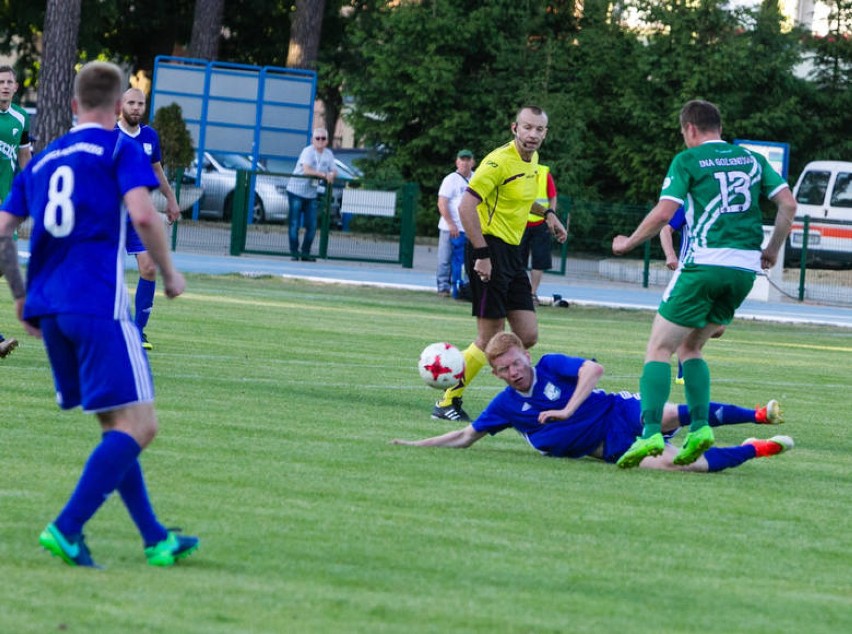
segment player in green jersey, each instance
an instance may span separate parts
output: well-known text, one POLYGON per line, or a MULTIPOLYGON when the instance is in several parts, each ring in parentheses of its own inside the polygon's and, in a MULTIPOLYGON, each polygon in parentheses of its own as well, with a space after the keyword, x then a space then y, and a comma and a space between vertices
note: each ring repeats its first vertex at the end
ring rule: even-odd
MULTIPOLYGON (((8 194, 17 168, 23 169, 29 161, 32 155, 29 137, 29 114, 21 107, 11 102, 18 89, 15 71, 11 66, 3 65, 0 69, 0 203, 4 200, 8 194)), ((18 344, 17 340, 11 337, 7 339, 0 333, 0 358, 6 357, 18 344)))
POLYGON ((692 249, 664 293, 648 342, 640 385, 643 432, 617 463, 622 468, 636 467, 648 455, 659 455, 666 445, 661 431, 662 412, 670 394, 672 354, 677 354, 682 363, 685 394, 691 417, 690 431, 674 463, 692 464, 713 444, 714 438, 707 421, 710 397, 710 372, 701 352, 705 342, 721 327, 732 321, 735 311, 750 292, 757 272, 773 266, 792 224, 797 204, 788 186, 762 156, 721 140, 721 116, 715 104, 695 99, 685 104, 680 113, 681 131, 687 148, 672 160, 658 202, 630 236, 617 235, 613 240, 612 251, 621 256, 659 233, 682 204, 685 208, 692 249), (761 250, 763 234, 759 197, 767 196, 777 207, 774 229, 766 247, 761 250))

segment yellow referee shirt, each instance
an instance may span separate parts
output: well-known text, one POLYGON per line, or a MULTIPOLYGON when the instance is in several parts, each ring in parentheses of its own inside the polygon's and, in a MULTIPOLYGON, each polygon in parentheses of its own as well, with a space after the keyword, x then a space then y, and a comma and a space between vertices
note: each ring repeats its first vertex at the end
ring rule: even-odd
POLYGON ((480 163, 469 183, 468 189, 480 199, 477 209, 483 234, 498 237, 508 244, 519 245, 525 230, 530 207, 538 196, 538 152, 534 153, 531 161, 527 162, 518 155, 514 140, 488 154, 480 163))

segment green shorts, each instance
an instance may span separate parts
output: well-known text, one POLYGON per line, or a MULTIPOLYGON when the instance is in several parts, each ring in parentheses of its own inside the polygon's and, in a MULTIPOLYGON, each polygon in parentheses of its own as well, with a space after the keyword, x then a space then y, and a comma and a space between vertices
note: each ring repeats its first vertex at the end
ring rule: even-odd
POLYGON ((731 322, 737 309, 751 291, 756 275, 753 271, 719 266, 697 265, 687 265, 676 272, 664 294, 658 309, 659 314, 668 320, 678 325, 691 328, 703 328, 709 323, 726 325, 731 322))

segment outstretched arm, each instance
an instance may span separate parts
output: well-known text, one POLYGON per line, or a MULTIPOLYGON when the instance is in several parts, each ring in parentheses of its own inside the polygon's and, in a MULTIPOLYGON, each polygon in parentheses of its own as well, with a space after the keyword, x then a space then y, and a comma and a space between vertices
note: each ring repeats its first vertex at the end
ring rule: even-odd
POLYGON ((646 216, 630 236, 618 235, 613 238, 612 250, 615 255, 623 255, 660 233, 662 227, 668 223, 677 211, 680 205, 679 203, 669 199, 660 199, 656 205, 646 216))
POLYGON ((603 366, 592 360, 586 360, 580 368, 578 375, 577 385, 571 397, 562 410, 545 410, 539 413, 538 420, 542 425, 550 420, 566 420, 577 410, 588 397, 596 386, 600 378, 604 372, 603 366))
POLYGON ((467 448, 485 436, 487 432, 477 432, 471 424, 464 428, 446 433, 442 435, 414 441, 395 439, 390 442, 397 445, 440 447, 461 448, 467 448))

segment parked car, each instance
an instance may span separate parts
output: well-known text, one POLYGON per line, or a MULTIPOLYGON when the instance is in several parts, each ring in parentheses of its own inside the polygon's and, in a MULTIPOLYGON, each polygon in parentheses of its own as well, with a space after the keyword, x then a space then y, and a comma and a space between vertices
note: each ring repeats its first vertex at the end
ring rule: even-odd
POLYGON ((804 235, 804 217, 809 216, 807 256, 809 263, 846 267, 852 266, 852 162, 836 161, 814 161, 806 165, 794 189, 797 205, 796 217, 786 245, 786 261, 794 264, 800 261, 804 235))
MULTIPOLYGON (((232 216, 237 170, 253 171, 252 162, 248 157, 236 153, 214 152, 204 152, 200 173, 200 184, 203 190, 203 194, 199 202, 199 217, 218 219, 229 221, 232 216)), ((252 223, 275 222, 284 222, 288 215, 288 202, 286 192, 286 179, 265 173, 266 169, 258 165, 257 174, 254 178, 254 197, 252 209, 252 223)), ((199 173, 197 163, 193 163, 188 173, 190 178, 199 173)))

